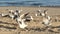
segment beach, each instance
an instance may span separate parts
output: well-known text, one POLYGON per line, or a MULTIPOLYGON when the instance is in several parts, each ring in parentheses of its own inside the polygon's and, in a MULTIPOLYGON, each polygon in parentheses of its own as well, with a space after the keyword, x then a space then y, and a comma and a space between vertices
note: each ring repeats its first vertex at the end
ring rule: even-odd
MULTIPOLYGON (((29 25, 28 28, 32 28, 32 27, 41 28, 45 27, 43 24, 40 23, 42 21, 42 17, 39 16, 37 17, 35 16, 35 14, 37 10, 41 9, 40 10, 45 10, 45 9, 49 9, 47 10, 49 16, 52 16, 53 24, 52 26, 59 26, 60 25, 60 22, 54 22, 54 20, 57 15, 59 17, 59 20, 60 20, 60 7, 37 7, 37 6, 30 6, 29 8, 28 6, 2 6, 0 7, 0 13, 8 13, 8 11, 6 9, 12 9, 12 10, 15 10, 18 9, 18 10, 24 10, 20 13, 20 15, 29 12, 29 15, 31 15, 34 18, 35 21, 31 21, 31 22, 26 22, 26 24, 28 24, 29 25)), ((51 29, 55 31, 56 30, 56 32, 59 32, 59 33, 55 33, 55 32, 50 32, 47 29, 46 31, 39 31, 37 30, 36 32, 35 30, 25 31, 24 30, 23 31, 19 27, 17 23, 16 20, 13 20, 11 18, 8 18, 8 17, 0 17, 0 22, 1 24, 0 24, 0 34, 60 34, 60 31, 58 31, 59 28, 54 28, 54 29, 51 29), (4 23, 1 23, 1 21, 4 23), (11 28, 10 28, 11 27, 11 28), (10 29, 9 28, 10 28, 10 29)))

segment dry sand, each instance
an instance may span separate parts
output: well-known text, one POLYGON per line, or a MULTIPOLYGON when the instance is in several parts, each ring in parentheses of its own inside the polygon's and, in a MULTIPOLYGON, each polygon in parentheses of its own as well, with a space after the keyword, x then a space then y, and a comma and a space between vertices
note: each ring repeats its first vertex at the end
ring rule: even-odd
MULTIPOLYGON (((22 10, 21 14, 25 13, 30 12, 30 15, 32 15, 34 19, 34 21, 29 22, 25 22, 29 25, 28 28, 36 28, 34 27, 39 28, 44 28, 45 26, 39 22, 43 21, 42 20, 42 17, 38 16, 37 18, 35 15, 36 11, 39 9, 43 10, 48 9, 48 15, 51 16, 52 16, 52 22, 53 20, 52 24, 54 24, 51 26, 60 26, 60 22, 55 22, 54 20, 56 16, 58 16, 60 21, 60 8, 58 7, 19 7, 11 6, 9 7, 0 7, 0 13, 7 13, 9 12, 5 9, 10 9, 14 10, 19 9, 19 10, 22 9, 23 11, 22 10)), ((22 29, 20 29, 16 21, 11 19, 12 18, 4 17, 0 17, 0 34, 60 34, 60 33, 50 32, 48 30, 44 31, 40 31, 36 30, 35 32, 35 30, 25 31, 23 30, 22 32, 22 29)), ((54 28, 55 29, 50 29, 57 32, 59 32, 60 32, 60 28, 54 28), (59 31, 57 30, 59 29, 59 31)))

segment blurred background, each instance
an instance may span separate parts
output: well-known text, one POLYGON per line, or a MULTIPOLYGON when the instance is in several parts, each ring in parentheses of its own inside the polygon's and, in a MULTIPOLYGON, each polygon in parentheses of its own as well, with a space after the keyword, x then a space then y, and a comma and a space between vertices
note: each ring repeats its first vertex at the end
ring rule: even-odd
POLYGON ((0 6, 60 6, 60 0, 0 0, 0 6))

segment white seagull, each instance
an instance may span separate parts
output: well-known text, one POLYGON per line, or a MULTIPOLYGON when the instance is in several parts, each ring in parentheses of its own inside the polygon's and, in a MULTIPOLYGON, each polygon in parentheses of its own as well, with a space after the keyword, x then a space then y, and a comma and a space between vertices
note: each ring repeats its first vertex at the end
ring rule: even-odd
POLYGON ((51 17, 49 16, 45 17, 43 17, 43 24, 47 26, 50 26, 51 24, 51 17))
POLYGON ((43 13, 42 10, 38 10, 36 14, 34 15, 38 16, 39 13, 40 16, 44 16, 43 17, 47 15, 47 10, 49 9, 46 9, 46 11, 45 9, 43 13))
POLYGON ((41 9, 40 11, 39 9, 35 15, 36 16, 38 16, 38 13, 41 13, 41 9))
POLYGON ((24 28, 28 26, 25 24, 25 19, 23 19, 21 18, 25 15, 23 14, 17 18, 16 19, 17 23, 18 23, 20 28, 24 29, 24 28))
POLYGON ((25 24, 24 20, 25 22, 25 19, 23 19, 19 22, 18 23, 20 28, 24 29, 24 28, 28 26, 29 25, 25 24))

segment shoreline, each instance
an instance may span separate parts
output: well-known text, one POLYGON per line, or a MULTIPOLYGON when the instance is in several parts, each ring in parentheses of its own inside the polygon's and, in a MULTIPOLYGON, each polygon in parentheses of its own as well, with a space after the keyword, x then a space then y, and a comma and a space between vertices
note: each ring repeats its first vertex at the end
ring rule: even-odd
MULTIPOLYGON (((40 7, 38 6, 0 6, 1 7, 40 7)), ((50 7, 53 8, 51 7, 56 8, 60 8, 60 6, 39 6, 42 7, 50 7)))

